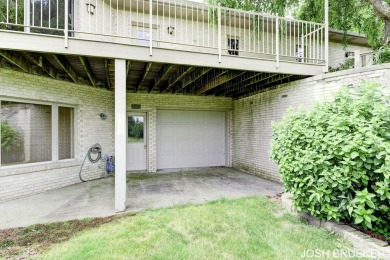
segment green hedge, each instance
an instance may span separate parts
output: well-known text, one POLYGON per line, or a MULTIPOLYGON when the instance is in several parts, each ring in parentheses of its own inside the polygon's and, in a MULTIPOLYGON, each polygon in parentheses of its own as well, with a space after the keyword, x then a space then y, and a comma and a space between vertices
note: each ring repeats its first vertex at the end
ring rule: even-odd
POLYGON ((318 103, 309 112, 302 109, 296 111, 290 110, 281 122, 273 124, 272 159, 278 164, 281 177, 287 191, 293 194, 295 205, 299 211, 308 212, 321 220, 332 220, 349 222, 363 227, 390 239, 390 106, 389 97, 384 95, 380 86, 374 83, 362 82, 359 87, 351 88, 343 87, 335 96, 334 101, 318 103))
POLYGON ((6 150, 7 150, 14 146, 19 146, 19 140, 20 134, 15 130, 11 127, 9 125, 7 121, 4 121, 0 123, 1 134, 0 137, 1 145, 1 149, 6 150))

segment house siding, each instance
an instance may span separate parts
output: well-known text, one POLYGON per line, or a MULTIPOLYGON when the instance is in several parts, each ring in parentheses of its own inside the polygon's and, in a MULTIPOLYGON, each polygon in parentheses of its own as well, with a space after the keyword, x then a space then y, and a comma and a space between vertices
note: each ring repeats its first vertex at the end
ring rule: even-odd
POLYGON ((293 108, 303 107, 310 108, 317 101, 326 100, 343 85, 354 85, 359 83, 363 80, 376 82, 382 85, 386 93, 390 95, 390 65, 379 65, 371 67, 338 72, 310 78, 281 85, 266 90, 260 93, 233 101, 233 142, 232 146, 233 154, 233 167, 275 181, 280 181, 277 166, 270 158, 270 143, 272 135, 272 122, 277 122, 281 120, 291 106, 293 108))
POLYGON ((373 52, 372 48, 365 46, 350 44, 346 47, 345 48, 341 42, 329 42, 329 66, 335 68, 339 66, 345 62, 347 58, 344 54, 348 51, 360 51, 361 55, 363 53, 373 52))
MULTIPOLYGON (((70 185, 80 182, 78 175, 79 169, 86 152, 94 143, 100 143, 104 154, 114 154, 114 92, 83 85, 75 84, 35 75, 28 74, 6 69, 0 69, 0 97, 4 99, 9 98, 36 101, 73 105, 75 109, 76 118, 75 141, 75 160, 53 163, 33 164, 20 166, 0 168, 0 201, 4 201, 70 185), (107 120, 102 120, 99 115, 103 112, 107 115, 107 120)), ((140 110, 131 110, 131 104, 141 104, 142 111, 147 112, 149 129, 148 138, 148 171, 156 172, 156 109, 217 110, 227 111, 228 117, 231 117, 232 99, 220 97, 202 97, 166 94, 160 95, 135 93, 137 94, 127 94, 127 110, 132 112, 140 110)), ((83 178, 88 179, 102 178, 104 171, 104 161, 92 165, 87 159, 83 171, 83 178)))
MULTIPOLYGON (((152 17, 154 47, 172 49, 193 51, 192 52, 218 53, 218 31, 215 24, 209 19, 208 7, 199 7, 199 3, 189 1, 186 5, 188 9, 187 19, 182 18, 186 16, 185 11, 177 7, 177 15, 172 11, 170 19, 167 13, 168 7, 165 3, 165 16, 163 16, 163 3, 158 4, 158 10, 154 10, 152 17), (194 7, 194 12, 198 13, 199 17, 191 18, 190 9, 194 7), (174 26, 174 31, 172 35, 168 34, 167 30, 168 26, 174 26)), ((142 11, 142 2, 139 2, 139 13, 135 10, 128 10, 124 11, 122 7, 116 8, 116 5, 111 5, 100 0, 89 1, 89 0, 76 1, 75 7, 76 13, 76 37, 91 40, 98 40, 126 44, 137 44, 137 22, 140 27, 149 28, 150 20, 150 16, 149 11, 142 11), (86 3, 96 4, 95 15, 89 15, 86 10, 86 3)), ((229 55, 227 50, 229 37, 239 40, 239 55, 247 57, 263 59, 275 59, 277 51, 276 48, 276 25, 265 24, 263 29, 259 30, 261 34, 253 38, 254 31, 252 22, 250 25, 247 20, 245 26, 242 17, 239 24, 235 24, 227 22, 222 23, 222 37, 221 41, 222 49, 222 55, 229 55)), ((291 34, 281 35, 279 41, 279 55, 281 60, 291 60, 284 56, 290 56, 294 57, 296 52, 294 45, 302 45, 302 38, 293 36, 291 34)), ((324 51, 319 49, 320 45, 312 49, 314 59, 314 53, 324 55, 324 51)), ((172 2, 170 8, 172 9, 176 2, 172 2)), ((309 47, 309 42, 305 42, 304 46, 309 47)))

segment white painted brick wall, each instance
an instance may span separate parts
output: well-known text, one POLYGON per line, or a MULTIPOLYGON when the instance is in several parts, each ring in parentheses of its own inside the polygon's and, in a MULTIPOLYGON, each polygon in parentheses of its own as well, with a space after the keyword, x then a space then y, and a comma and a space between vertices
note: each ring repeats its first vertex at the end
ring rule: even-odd
MULTIPOLYGON (((127 94, 127 110, 134 112, 138 111, 147 112, 149 132, 148 147, 148 170, 151 172, 155 172, 157 168, 156 129, 156 114, 157 109, 170 109, 193 110, 226 110, 228 119, 232 108, 232 102, 231 98, 207 96, 197 96, 177 95, 165 94, 161 95, 157 94, 144 94, 138 93, 136 94, 127 94), (141 110, 131 110, 131 104, 141 104, 141 110)), ((231 138, 229 138, 230 145, 232 142, 231 138)), ((231 155, 231 150, 227 152, 231 155)))
MULTIPOLYGON (((75 147, 76 151, 76 160, 72 162, 51 163, 43 165, 37 165, 19 166, 11 168, 0 168, 0 201, 11 199, 73 184, 79 182, 78 175, 79 167, 84 156, 89 147, 96 143, 100 143, 103 148, 103 153, 108 154, 113 154, 114 150, 113 141, 114 143, 114 99, 113 92, 108 91, 56 80, 40 76, 27 74, 5 69, 0 69, 0 96, 3 98, 17 98, 34 101, 45 101, 53 103, 57 103, 68 104, 76 106, 76 129, 75 133, 76 139, 75 147), (107 115, 107 119, 103 121, 98 115, 104 111, 107 115)), ((83 173, 84 179, 101 177, 104 171, 104 161, 91 165, 87 159, 83 173)))
MULTIPOLYGON (((101 143, 103 150, 103 154, 114 154, 114 93, 106 90, 51 79, 45 77, 27 74, 5 69, 0 69, 0 98, 16 98, 57 103, 68 104, 76 106, 76 127, 75 136, 76 160, 71 162, 50 163, 42 165, 28 165, 9 168, 0 168, 0 201, 8 200, 74 184, 79 182, 78 173, 81 163, 89 147, 96 143, 101 143), (99 116, 102 111, 107 114, 107 120, 101 120, 99 116)), ((128 102, 128 111, 131 111, 131 104, 142 104, 142 111, 148 112, 149 138, 148 148, 149 152, 148 170, 152 172, 156 171, 156 111, 161 108, 178 109, 184 109, 225 110, 231 113, 232 103, 231 98, 201 97, 163 94, 127 94, 128 102)), ((104 172, 104 162, 91 165, 87 159, 82 176, 87 179, 101 177, 104 172)))
POLYGON ((333 67, 334 68, 339 66, 344 63, 347 58, 345 56, 345 52, 350 51, 354 51, 359 50, 361 54, 364 53, 372 52, 372 49, 368 47, 350 44, 345 48, 344 47, 342 43, 338 42, 329 42, 329 66, 333 67))
POLYGON ((314 102, 328 98, 343 85, 357 84, 363 80, 370 81, 374 81, 382 85, 389 95, 390 93, 390 64, 327 74, 323 76, 318 76, 278 86, 249 97, 240 99, 233 101, 233 167, 276 181, 280 181, 277 166, 274 162, 270 160, 270 142, 272 135, 271 123, 276 121, 280 121, 290 107, 297 108, 301 106, 308 108, 312 106, 314 102), (288 95, 284 99, 282 95, 288 95))

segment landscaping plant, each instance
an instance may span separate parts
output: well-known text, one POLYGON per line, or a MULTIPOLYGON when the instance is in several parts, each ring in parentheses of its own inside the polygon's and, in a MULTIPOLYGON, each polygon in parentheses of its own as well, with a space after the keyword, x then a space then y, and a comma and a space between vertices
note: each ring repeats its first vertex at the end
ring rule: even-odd
POLYGON ((20 134, 15 130, 11 127, 9 125, 7 121, 4 121, 0 123, 1 135, 1 149, 7 150, 14 146, 18 146, 19 144, 19 138, 20 134))
POLYGON ((374 56, 374 60, 375 64, 377 64, 390 63, 390 45, 384 45, 375 52, 374 56))
POLYGON ((294 203, 298 211, 308 212, 320 220, 331 220, 347 222, 390 240, 390 98, 381 91, 381 87, 374 83, 363 82, 354 88, 343 87, 335 96, 333 101, 318 103, 309 111, 301 109, 297 111, 290 110, 281 122, 273 124, 272 152, 271 157, 278 165, 280 174, 286 190, 293 194, 294 203))

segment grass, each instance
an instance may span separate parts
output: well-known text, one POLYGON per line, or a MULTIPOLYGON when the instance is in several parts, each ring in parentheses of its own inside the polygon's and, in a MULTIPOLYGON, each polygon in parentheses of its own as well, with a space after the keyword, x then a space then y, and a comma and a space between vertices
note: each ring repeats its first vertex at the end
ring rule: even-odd
POLYGON ((113 222, 126 216, 126 214, 102 218, 93 218, 53 223, 32 225, 28 227, 16 228, 4 230, 0 230, 0 259, 9 259, 7 258, 23 259, 28 258, 45 250, 58 243, 66 241, 73 237, 77 234, 83 231, 98 227, 109 222, 113 222))
POLYGON ((82 231, 69 240, 55 245, 38 258, 45 259, 178 259, 218 259, 222 258, 237 259, 299 259, 306 249, 334 250, 348 245, 342 240, 324 229, 307 225, 301 220, 283 211, 278 203, 265 198, 252 197, 242 199, 228 200, 224 199, 200 205, 179 206, 154 210, 147 210, 133 216, 126 216, 96 228, 82 231))
POLYGON ((144 139, 142 138, 137 138, 129 137, 128 139, 128 143, 137 143, 144 142, 144 139))

